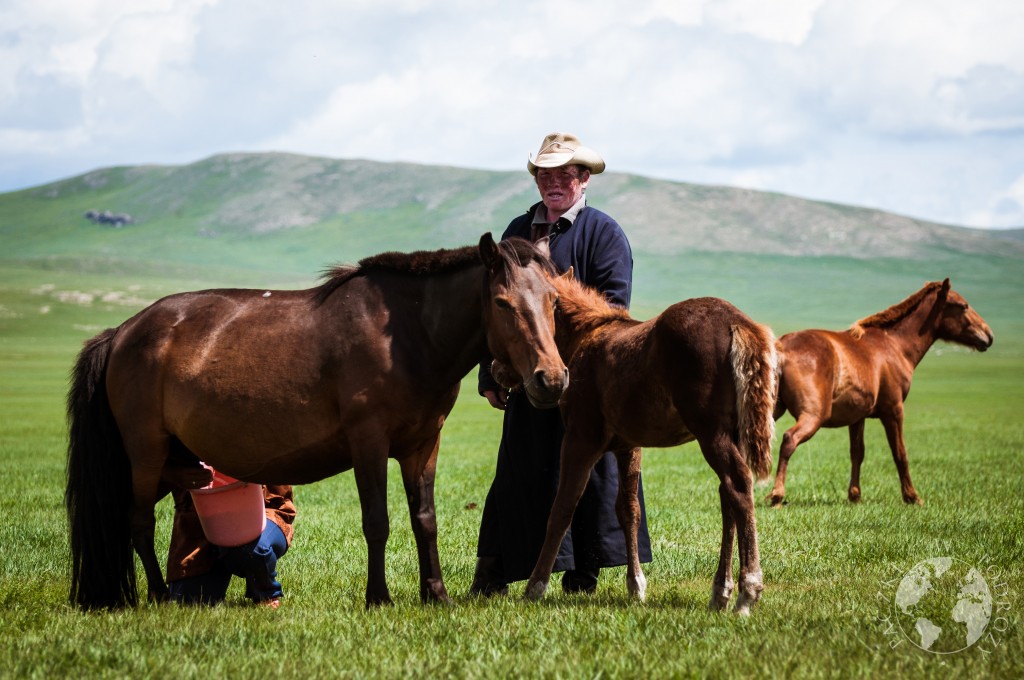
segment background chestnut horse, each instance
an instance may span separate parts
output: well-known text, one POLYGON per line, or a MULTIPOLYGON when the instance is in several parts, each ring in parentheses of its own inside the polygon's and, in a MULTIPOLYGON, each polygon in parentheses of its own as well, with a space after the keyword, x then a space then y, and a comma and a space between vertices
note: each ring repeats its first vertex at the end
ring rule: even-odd
POLYGON ((72 549, 71 601, 86 609, 132 606, 137 601, 132 545, 144 564, 150 600, 165 600, 167 592, 154 549, 154 506, 165 464, 195 465, 199 459, 235 478, 255 482, 293 484, 313 482, 351 468, 355 472, 368 551, 367 605, 391 602, 384 569, 385 544, 390 531, 385 495, 388 457, 400 463, 418 551, 421 599, 448 600, 437 555, 434 480, 440 430, 456 400, 461 380, 487 351, 513 367, 538 405, 554 405, 568 379, 553 339, 554 289, 548 278, 547 244, 510 239, 498 244, 486 233, 477 247, 407 254, 389 253, 363 260, 358 268, 337 268, 321 287, 303 291, 212 290, 168 296, 87 342, 77 361, 68 400, 70 432, 66 498, 72 549))
POLYGON ((857 322, 848 331, 807 330, 786 334, 779 341, 781 370, 780 395, 775 414, 778 419, 788 410, 797 421, 783 436, 774 486, 767 499, 773 505, 781 504, 785 494, 784 484, 788 461, 800 443, 809 439, 821 428, 848 427, 852 468, 848 497, 853 503, 860 500, 860 469, 864 454, 864 427, 866 417, 878 418, 882 422, 899 476, 903 498, 906 503, 923 504, 912 484, 903 436, 903 405, 910 389, 913 371, 936 340, 950 341, 984 352, 993 342, 992 332, 982 317, 970 307, 965 299, 951 289, 948 277, 942 282, 931 282, 899 304, 857 322))
POLYGON ((770 474, 777 364, 772 331, 755 323, 728 302, 714 298, 693 299, 674 304, 657 317, 644 322, 633 320, 625 310, 612 308, 599 293, 573 279, 571 272, 555 281, 560 296, 556 311, 556 341, 573 377, 560 402, 566 429, 561 451, 559 483, 550 513, 544 545, 526 587, 527 598, 540 599, 546 590, 557 552, 594 464, 606 450, 615 453, 621 475, 616 510, 627 540, 627 592, 643 601, 647 584, 637 554, 637 532, 641 514, 637 497, 642 446, 667 447, 696 439, 707 461, 718 476, 723 529, 720 556, 710 604, 713 609, 725 609, 731 596, 733 543, 738 533, 740 590, 734 609, 746 615, 763 588, 756 532, 752 473, 760 478, 770 474))

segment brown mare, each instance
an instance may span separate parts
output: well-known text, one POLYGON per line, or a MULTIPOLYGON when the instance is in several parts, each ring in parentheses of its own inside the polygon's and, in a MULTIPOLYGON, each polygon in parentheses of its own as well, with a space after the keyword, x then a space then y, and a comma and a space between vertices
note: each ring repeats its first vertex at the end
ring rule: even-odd
MULTIPOLYGON (((643 322, 632 319, 626 311, 611 307, 599 293, 571 278, 571 273, 554 281, 560 295, 556 311, 556 341, 573 377, 560 402, 566 430, 562 446, 558 487, 549 518, 544 546, 526 587, 527 598, 538 599, 544 595, 560 543, 568 527, 593 465, 605 451, 615 452, 621 477, 616 510, 627 541, 627 592, 643 601, 647 584, 637 554, 637 535, 640 513, 637 497, 642 447, 668 447, 695 440, 718 477, 723 529, 720 556, 710 606, 719 610, 727 606, 733 590, 732 565, 734 539, 738 536, 740 570, 736 612, 747 614, 763 588, 756 533, 753 474, 760 478, 770 474, 777 364, 772 333, 723 300, 706 297, 675 303, 654 319, 643 322)), ((514 376, 500 376, 501 381, 512 384, 514 376)))
POLYGON ((808 330, 785 334, 779 341, 781 373, 780 396, 774 416, 778 419, 788 410, 797 421, 783 436, 774 486, 767 499, 773 506, 782 503, 785 494, 784 483, 788 462, 798 445, 809 439, 821 428, 848 427, 852 468, 848 497, 853 503, 860 500, 860 469, 864 454, 864 427, 866 417, 878 418, 882 422, 899 476, 905 503, 923 504, 910 479, 907 454, 903 438, 903 405, 910 389, 913 371, 936 340, 950 341, 984 352, 993 342, 992 332, 982 317, 969 306, 966 300, 950 288, 950 281, 931 282, 900 303, 857 322, 847 331, 808 330))
POLYGON ((322 286, 304 291, 214 290, 176 294, 160 300, 122 324, 88 341, 77 361, 68 400, 70 432, 66 501, 70 524, 72 559, 71 601, 88 610, 136 605, 133 546, 147 574, 149 600, 166 600, 167 591, 154 549, 154 508, 165 465, 204 462, 234 477, 254 482, 296 484, 313 482, 352 468, 355 474, 368 550, 367 606, 391 602, 383 565, 389 528, 386 500, 387 458, 399 461, 419 557, 421 600, 448 601, 436 545, 434 481, 440 430, 456 400, 461 380, 488 350, 522 376, 531 399, 543 406, 555 404, 569 378, 553 339, 554 289, 546 273, 553 271, 545 244, 512 239, 497 244, 485 233, 477 247, 406 254, 388 253, 363 260, 358 267, 335 268, 322 286))

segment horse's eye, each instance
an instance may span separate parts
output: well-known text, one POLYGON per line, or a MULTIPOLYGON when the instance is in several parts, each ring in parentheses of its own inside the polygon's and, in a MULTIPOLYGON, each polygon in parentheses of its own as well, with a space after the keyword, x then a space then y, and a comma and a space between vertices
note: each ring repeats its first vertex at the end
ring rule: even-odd
POLYGON ((507 299, 503 298, 495 298, 494 301, 497 306, 503 309, 510 310, 512 309, 512 305, 507 299))

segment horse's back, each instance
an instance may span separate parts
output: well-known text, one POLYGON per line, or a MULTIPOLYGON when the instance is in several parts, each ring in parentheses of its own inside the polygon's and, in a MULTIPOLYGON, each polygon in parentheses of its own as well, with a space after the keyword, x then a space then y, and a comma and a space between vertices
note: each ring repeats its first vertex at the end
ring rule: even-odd
MULTIPOLYGON (((322 316, 308 291, 276 291, 233 289, 217 289, 176 294, 163 298, 124 323, 118 330, 111 351, 107 375, 112 410, 126 436, 150 443, 171 434, 202 459, 242 474, 256 474, 255 460, 262 458, 269 462, 292 451, 315 467, 314 461, 339 452, 339 402, 343 397, 340 382, 323 379, 336 372, 337 356, 345 342, 360 346, 358 323, 352 323, 343 340, 322 316), (252 469, 234 467, 236 461, 250 460, 252 469)), ((369 356, 360 356, 359 371, 375 363, 369 356)))
POLYGON ((159 300, 122 324, 115 336, 110 359, 110 372, 131 372, 134 377, 159 375, 160 379, 210 385, 214 382, 227 379, 235 370, 260 368, 273 373, 276 365, 285 367, 309 356, 316 326, 309 297, 304 291, 267 291, 236 289, 217 289, 175 294, 159 300))
POLYGON ((693 440, 695 427, 710 421, 712 411, 734 412, 735 390, 730 353, 733 324, 755 324, 732 304, 717 298, 693 298, 673 304, 656 317, 636 325, 616 328, 616 338, 605 345, 615 350, 607 359, 609 366, 601 381, 607 410, 613 414, 613 427, 624 440, 635 446, 666 447, 693 440))
POLYGON ((779 339, 781 373, 780 380, 780 400, 794 416, 813 412, 825 427, 840 427, 849 425, 873 410, 881 378, 882 359, 889 351, 884 336, 871 328, 865 335, 856 335, 848 331, 809 329, 786 334, 779 339))
POLYGON ((730 354, 732 343, 732 327, 738 325, 760 329, 759 325, 731 303, 715 297, 692 298, 673 304, 649 323, 653 324, 652 333, 657 343, 655 354, 660 356, 659 361, 663 365, 676 367, 673 372, 690 376, 685 380, 672 380, 676 384, 704 385, 720 379, 732 385, 730 354))

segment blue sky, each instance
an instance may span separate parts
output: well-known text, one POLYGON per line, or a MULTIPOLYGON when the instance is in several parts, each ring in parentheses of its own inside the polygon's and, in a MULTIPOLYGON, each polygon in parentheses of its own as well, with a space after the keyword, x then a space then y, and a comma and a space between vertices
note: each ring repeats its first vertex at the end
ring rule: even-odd
POLYGON ((190 163, 220 152, 277 150, 338 158, 363 158, 502 170, 521 170, 547 132, 572 131, 604 156, 610 170, 690 182, 736 186, 882 209, 944 223, 983 227, 1024 227, 1024 3, 1019 0, 588 0, 291 0, 0 0, 0 192, 25 188, 111 165, 190 163))

